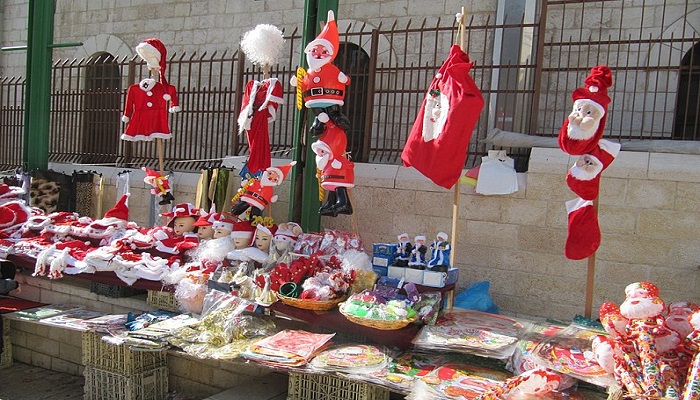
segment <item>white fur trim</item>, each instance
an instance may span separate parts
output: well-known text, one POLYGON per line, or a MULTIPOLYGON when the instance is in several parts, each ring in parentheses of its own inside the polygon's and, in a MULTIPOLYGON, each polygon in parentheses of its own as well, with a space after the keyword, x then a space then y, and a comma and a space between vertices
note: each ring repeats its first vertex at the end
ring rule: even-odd
POLYGON ((322 141, 317 141, 311 144, 312 151, 317 154, 322 150, 332 154, 332 152, 328 144, 322 141))
POLYGON ((172 139, 172 133, 161 133, 157 132, 152 134, 144 135, 139 134, 135 135, 128 135, 124 133, 120 137, 121 140, 132 141, 136 142, 137 141, 153 141, 156 139, 172 139))
POLYGON ((122 116, 122 118, 121 119, 123 123, 129 123, 130 119, 130 118, 126 116, 122 116))
POLYGON ((592 206, 593 202, 589 200, 585 200, 581 198, 576 198, 565 203, 567 211, 567 214, 571 214, 572 212, 587 206, 592 206))
POLYGON ((616 158, 621 148, 621 144, 604 139, 600 139, 598 143, 599 148, 604 151, 608 153, 614 158, 616 158))
POLYGON ((170 113, 176 113, 181 111, 181 107, 179 106, 172 106, 174 107, 170 107, 169 110, 170 113))
POLYGON ((137 45, 135 49, 137 53, 143 59, 147 62, 148 66, 153 68, 159 67, 159 63, 162 55, 155 47, 150 44, 146 42, 142 42, 137 45))

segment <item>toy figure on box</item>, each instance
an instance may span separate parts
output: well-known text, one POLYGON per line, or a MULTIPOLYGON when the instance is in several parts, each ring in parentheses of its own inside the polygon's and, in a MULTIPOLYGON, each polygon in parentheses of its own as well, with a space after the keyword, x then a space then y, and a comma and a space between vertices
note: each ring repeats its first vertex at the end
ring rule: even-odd
POLYGON ((407 267, 410 260, 413 247, 409 240, 409 236, 407 233, 403 233, 397 236, 398 242, 396 251, 394 255, 395 259, 393 265, 400 267, 407 267))
POLYGON ((437 235, 437 239, 430 245, 431 253, 431 258, 427 264, 427 268, 435 271, 446 272, 450 267, 450 257, 451 247, 448 241, 448 235, 444 232, 439 232, 437 235))
POLYGON ((168 176, 164 176, 156 171, 145 167, 141 168, 146 174, 143 180, 144 182, 152 187, 151 192, 152 194, 161 196, 161 201, 159 201, 160 206, 170 204, 174 200, 174 196, 172 194, 168 176))
POLYGON ((426 263, 426 254, 428 250, 427 246, 425 244, 426 239, 424 235, 419 235, 414 238, 414 246, 411 252, 411 257, 408 266, 415 269, 425 269, 426 263))
POLYGON ((147 78, 136 84, 130 86, 127 93, 122 121, 127 124, 126 130, 121 136, 121 140, 134 141, 151 141, 157 138, 168 139, 172 137, 168 123, 168 112, 173 113, 181 111, 179 104, 175 87, 167 82, 165 76, 167 52, 164 44, 158 39, 146 39, 136 47, 136 51, 147 64, 150 72, 157 72, 159 80, 147 78))
POLYGON ((233 215, 239 216, 250 208, 250 213, 251 219, 255 216, 261 216, 263 210, 277 200, 278 196, 274 194, 274 187, 278 186, 282 183, 289 173, 291 169, 297 162, 293 160, 290 164, 282 166, 273 166, 266 169, 260 178, 254 178, 246 181, 233 199, 234 204, 230 210, 233 215))

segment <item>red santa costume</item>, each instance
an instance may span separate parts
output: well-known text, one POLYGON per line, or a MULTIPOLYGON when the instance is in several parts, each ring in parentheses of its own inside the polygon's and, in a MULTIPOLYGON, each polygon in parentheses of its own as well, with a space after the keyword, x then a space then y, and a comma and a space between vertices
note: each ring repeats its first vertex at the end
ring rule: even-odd
POLYGON ((151 141, 157 138, 168 139, 172 137, 168 122, 168 112, 173 113, 180 111, 175 87, 167 82, 165 76, 167 51, 163 43, 158 39, 148 39, 136 46, 136 52, 147 62, 149 70, 158 70, 160 81, 149 78, 143 80, 137 84, 131 85, 128 89, 122 121, 127 124, 126 130, 121 136, 121 140, 136 141, 151 141))
POLYGON ((321 170, 321 185, 325 190, 334 191, 340 187, 350 188, 354 187, 354 163, 348 160, 345 155, 347 144, 347 140, 344 132, 334 124, 327 124, 325 133, 317 141, 312 144, 312 149, 316 155, 316 162, 317 168, 321 170))
POLYGON ((269 123, 276 119, 276 110, 283 101, 282 95, 283 91, 281 84, 275 77, 260 81, 252 80, 247 83, 244 91, 241 111, 238 117, 239 133, 246 132, 250 153, 247 164, 248 169, 253 175, 271 166, 271 160, 269 136, 269 123))
POLYGON ((238 203, 232 207, 231 213, 235 215, 241 215, 249 206, 261 211, 266 207, 277 201, 278 196, 274 194, 274 187, 280 185, 289 173, 291 169, 297 162, 295 161, 287 165, 271 167, 267 168, 261 177, 254 180, 239 190, 240 194, 240 199, 238 203))

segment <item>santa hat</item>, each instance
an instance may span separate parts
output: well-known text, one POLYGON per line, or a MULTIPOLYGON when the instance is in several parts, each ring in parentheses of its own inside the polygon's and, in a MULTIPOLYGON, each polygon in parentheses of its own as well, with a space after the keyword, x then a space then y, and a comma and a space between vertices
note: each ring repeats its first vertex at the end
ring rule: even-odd
POLYGON ((604 139, 601 139, 595 149, 588 154, 581 155, 577 161, 571 168, 567 174, 566 179, 566 183, 573 192, 584 200, 594 200, 598 197, 601 173, 614 161, 620 150, 621 145, 604 139))
POLYGON ((250 221, 239 221, 234 224, 232 229, 231 236, 234 238, 252 238, 254 233, 255 229, 250 221))
POLYGON ((211 213, 200 216, 198 220, 194 223, 194 226, 213 226, 216 222, 222 220, 224 216, 220 213, 213 212, 215 213, 211 213))
POLYGON ((654 298, 659 296, 659 290, 657 286, 649 282, 642 281, 629 284, 625 289, 625 293, 627 297, 636 298, 642 297, 647 298, 654 298))
POLYGON ((211 226, 215 229, 221 228, 232 232, 235 224, 235 221, 224 217, 224 218, 221 219, 216 221, 211 226))
POLYGON ((31 209, 18 200, 16 200, 0 205, 0 229, 7 230, 19 229, 29 218, 31 215, 31 209))
POLYGON ((165 74, 167 65, 166 61, 167 55, 167 50, 164 44, 158 38, 150 38, 152 39, 147 39, 138 44, 135 49, 137 53, 143 60, 147 62, 149 69, 159 68, 160 82, 167 85, 168 83, 165 74))
POLYGON ((104 220, 113 219, 128 222, 129 218, 129 210, 127 202, 130 195, 128 192, 127 194, 122 195, 113 208, 107 211, 104 215, 103 222, 104 220))
POLYGON ((565 202, 568 215, 568 231, 565 246, 565 255, 568 259, 575 260, 580 260, 588 257, 594 253, 598 248, 601 242, 601 235, 596 211, 592 201, 579 198, 565 202))
POLYGON ((274 240, 278 242, 296 242, 298 237, 293 230, 294 225, 298 226, 298 224, 289 222, 285 228, 286 229, 278 228, 274 236, 274 240))
POLYGON ((335 159, 344 155, 347 147, 347 137, 345 133, 342 129, 331 123, 327 123, 325 131, 318 140, 314 142, 311 146, 314 153, 319 154, 321 150, 328 152, 331 156, 331 159, 335 159))
POLYGON ((282 183, 281 182, 285 180, 290 171, 295 164, 296 166, 296 161, 292 161, 290 164, 279 166, 272 166, 267 168, 266 171, 269 172, 273 172, 277 173, 280 178, 278 185, 282 183))
POLYGON ((190 203, 182 203, 177 205, 173 208, 171 212, 162 213, 161 216, 170 218, 166 226, 172 226, 174 222, 175 218, 184 217, 192 217, 198 220, 199 213, 199 209, 190 203))
POLYGON ((327 20, 320 34, 313 40, 307 44, 304 51, 309 52, 314 46, 319 45, 323 46, 328 51, 331 56, 331 61, 334 59, 339 48, 339 36, 337 24, 335 20, 333 11, 329 9, 327 16, 327 20))
POLYGON ((182 237, 176 237, 164 239, 157 242, 156 246, 155 246, 157 250, 170 254, 180 254, 185 251, 198 247, 199 243, 199 238, 195 235, 186 235, 182 237))
POLYGON ((276 224, 273 224, 269 227, 261 223, 256 226, 256 230, 258 230, 265 233, 270 236, 273 237, 277 231, 278 228, 276 224))
POLYGON ((569 136, 569 118, 566 119, 559 133, 558 140, 560 148, 565 152, 572 155, 580 155, 585 154, 593 150, 603 134, 607 117, 607 109, 610 102, 607 89, 612 85, 612 77, 610 69, 606 66, 602 65, 591 68, 591 74, 584 80, 586 88, 576 88, 572 94, 572 98, 574 101, 574 109, 583 102, 591 105, 597 109, 602 115, 596 130, 590 138, 573 137, 569 136))
POLYGON ((14 198, 15 197, 25 194, 25 192, 22 188, 13 186, 10 186, 4 183, 0 183, 0 199, 14 198))

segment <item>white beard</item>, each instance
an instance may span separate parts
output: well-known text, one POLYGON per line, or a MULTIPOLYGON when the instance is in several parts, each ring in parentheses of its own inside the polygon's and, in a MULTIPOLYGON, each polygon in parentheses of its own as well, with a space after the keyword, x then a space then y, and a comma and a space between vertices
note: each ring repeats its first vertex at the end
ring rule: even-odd
POLYGON ((656 303, 651 300, 653 299, 639 298, 633 298, 631 299, 626 299, 620 306, 620 311, 622 315, 629 319, 641 319, 652 318, 658 315, 664 310, 664 303, 656 303), (631 302, 638 301, 635 305, 631 302))
POLYGON ((260 182, 262 186, 277 186, 278 184, 271 181, 268 176, 267 173, 263 173, 261 177, 260 178, 260 182))
POLYGON ((318 59, 311 57, 307 54, 307 61, 309 68, 309 70, 318 70, 325 65, 331 62, 331 58, 326 58, 318 59))
POLYGON ((234 249, 233 241, 227 236, 221 238, 211 239, 200 246, 198 255, 200 260, 218 261, 223 261, 229 252, 234 249))
POLYGON ((595 134, 599 126, 600 120, 598 120, 593 127, 587 130, 583 130, 578 124, 574 124, 570 122, 567 128, 567 135, 570 139, 575 140, 588 140, 592 138, 595 134))
POLYGON ((323 170, 326 166, 328 163, 330 159, 330 155, 328 154, 323 155, 325 156, 317 156, 315 157, 316 165, 318 169, 323 170))

